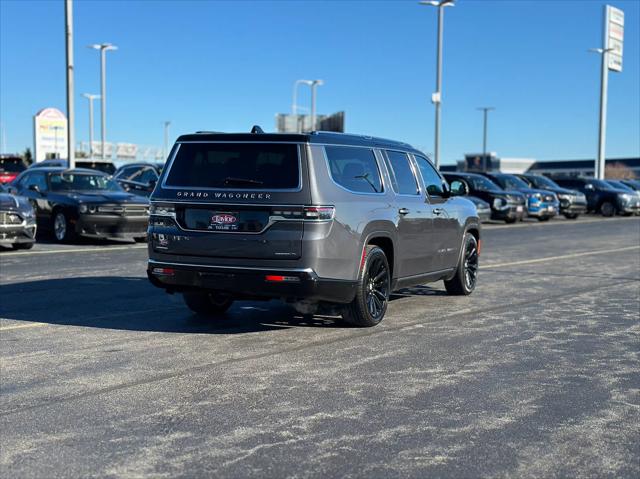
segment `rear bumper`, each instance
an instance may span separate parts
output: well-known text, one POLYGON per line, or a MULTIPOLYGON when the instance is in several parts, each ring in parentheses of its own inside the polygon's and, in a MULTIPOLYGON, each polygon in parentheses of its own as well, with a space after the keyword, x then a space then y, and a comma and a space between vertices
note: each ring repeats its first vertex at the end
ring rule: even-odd
POLYGON ((130 238, 143 237, 146 235, 148 226, 148 217, 141 216, 131 217, 112 215, 101 215, 90 214, 86 215, 81 215, 77 218, 75 229, 77 234, 82 236, 104 238, 130 238))
POLYGON ((323 301, 335 303, 350 303, 355 296, 357 282, 351 281, 319 278, 312 269, 257 269, 220 266, 199 265, 163 262, 149 260, 147 274, 152 284, 169 292, 179 292, 199 290, 206 290, 226 292, 238 297, 293 300, 323 301), (292 281, 282 282, 267 281, 266 276, 282 276, 296 279, 292 281))

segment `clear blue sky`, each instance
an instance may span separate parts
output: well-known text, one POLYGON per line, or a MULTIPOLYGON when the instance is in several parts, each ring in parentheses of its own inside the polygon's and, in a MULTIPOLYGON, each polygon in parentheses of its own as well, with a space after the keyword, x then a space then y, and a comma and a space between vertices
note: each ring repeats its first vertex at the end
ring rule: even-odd
MULTIPOLYGON (((108 140, 162 146, 162 120, 172 120, 171 136, 198 130, 247 131, 255 123, 274 131, 274 113, 290 111, 292 81, 299 78, 322 78, 327 83, 318 90, 318 111, 325 114, 345 109, 348 131, 405 140, 430 153, 433 148, 434 109, 429 100, 435 84, 436 10, 413 1, 232 1, 75 1, 76 136, 79 141, 88 139, 88 108, 82 92, 99 93, 99 55, 85 46, 97 42, 113 42, 120 50, 108 54, 108 140)), ((445 14, 442 163, 450 163, 482 147, 482 120, 476 106, 491 105, 498 109, 490 115, 489 149, 504 157, 531 157, 539 159, 592 158, 596 152, 599 80, 599 57, 586 49, 602 45, 602 1, 497 1, 461 0, 445 14)), ((0 120, 5 130, 7 151, 19 151, 32 146, 32 116, 41 108, 51 106, 65 110, 64 1, 0 0, 0 120)), ((640 1, 613 0, 609 3, 625 10, 624 72, 610 74, 607 157, 640 156, 640 1)), ((300 104, 308 104, 308 89, 301 88, 300 104)))

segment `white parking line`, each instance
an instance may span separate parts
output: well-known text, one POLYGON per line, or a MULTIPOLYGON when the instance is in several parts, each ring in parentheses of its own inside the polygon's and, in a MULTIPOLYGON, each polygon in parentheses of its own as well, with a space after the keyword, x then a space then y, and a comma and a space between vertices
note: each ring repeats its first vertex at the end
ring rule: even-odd
POLYGON ((116 250, 141 249, 147 248, 147 244, 135 244, 137 245, 115 246, 111 246, 87 248, 74 248, 54 250, 34 251, 16 252, 2 253, 0 257, 12 256, 27 255, 49 254, 64 253, 93 252, 108 252, 116 250))
POLYGON ((497 225, 490 223, 484 224, 483 227, 486 231, 502 229, 508 229, 532 227, 540 227, 564 225, 581 225, 601 222, 605 225, 605 222, 622 221, 631 221, 636 220, 639 218, 631 217, 620 217, 618 218, 598 218, 583 220, 558 220, 534 223, 530 222, 525 222, 514 224, 497 225))
POLYGON ((577 253, 555 256, 534 259, 503 263, 495 263, 482 265, 483 268, 493 268, 511 266, 529 264, 540 263, 564 259, 580 257, 584 256, 605 254, 619 252, 635 250, 639 250, 640 246, 632 246, 626 247, 603 250, 596 250, 577 253))
POLYGON ((19 329, 29 328, 40 327, 48 325, 48 323, 30 323, 28 324, 23 324, 11 326, 0 326, 0 332, 5 331, 19 329))

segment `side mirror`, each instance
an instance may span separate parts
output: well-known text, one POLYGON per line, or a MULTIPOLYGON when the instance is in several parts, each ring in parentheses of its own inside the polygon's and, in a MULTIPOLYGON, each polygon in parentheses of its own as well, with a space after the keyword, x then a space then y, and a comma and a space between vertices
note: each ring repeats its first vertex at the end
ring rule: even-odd
POLYGON ((40 189, 38 185, 34 184, 32 184, 28 186, 28 189, 35 192, 40 193, 40 189))
POLYGON ((468 194, 469 193, 467 185, 463 182, 458 180, 454 180, 451 184, 451 195, 454 196, 464 196, 468 194))

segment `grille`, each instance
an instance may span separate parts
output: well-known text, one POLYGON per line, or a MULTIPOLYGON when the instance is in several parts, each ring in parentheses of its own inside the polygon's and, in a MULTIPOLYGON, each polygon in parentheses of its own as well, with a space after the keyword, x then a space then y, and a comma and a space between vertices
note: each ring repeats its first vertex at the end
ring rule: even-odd
POLYGON ((21 224, 23 220, 22 219, 19 215, 15 213, 5 212, 0 212, 0 224, 7 225, 19 225, 21 224))
POLYGON ((134 217, 137 216, 147 216, 148 212, 147 207, 143 205, 107 205, 98 207, 98 212, 102 213, 115 214, 134 217))

